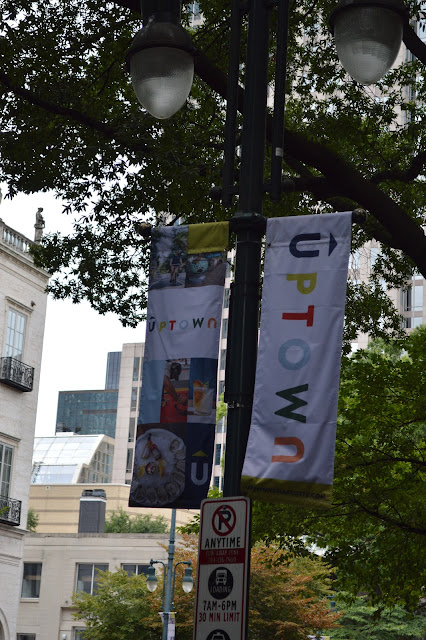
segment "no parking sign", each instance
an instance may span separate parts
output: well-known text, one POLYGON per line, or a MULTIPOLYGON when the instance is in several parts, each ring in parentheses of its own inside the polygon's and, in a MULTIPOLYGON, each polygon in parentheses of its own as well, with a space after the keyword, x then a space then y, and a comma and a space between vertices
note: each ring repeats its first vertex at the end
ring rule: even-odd
POLYGON ((201 513, 196 601, 194 631, 194 640, 244 640, 247 632, 247 613, 250 537, 250 500, 244 496, 217 500, 204 500, 201 504, 201 513))

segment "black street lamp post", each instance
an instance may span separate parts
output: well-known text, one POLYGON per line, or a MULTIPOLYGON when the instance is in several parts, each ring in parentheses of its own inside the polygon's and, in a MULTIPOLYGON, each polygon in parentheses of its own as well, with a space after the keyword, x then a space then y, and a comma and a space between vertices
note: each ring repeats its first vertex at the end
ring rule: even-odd
MULTIPOLYGON (((238 210, 230 221, 230 230, 236 234, 236 255, 234 281, 231 289, 225 385, 225 400, 228 404, 228 424, 225 461, 224 497, 240 494, 240 481, 251 418, 257 351, 259 305, 261 245, 267 223, 261 211, 265 191, 275 203, 281 200, 287 41, 289 0, 282 0, 276 4, 262 0, 253 0, 243 7, 241 0, 232 0, 223 177, 221 197, 224 206, 232 206, 233 195, 238 195, 238 210), (269 15, 277 6, 276 64, 274 82, 274 108, 271 147, 270 183, 264 183, 264 158, 268 79, 269 43, 269 15), (238 187, 234 187, 234 166, 236 139, 236 122, 241 41, 241 26, 244 10, 248 17, 248 34, 245 73, 243 121, 241 139, 241 158, 238 187)), ((190 60, 195 53, 190 39, 179 23, 180 0, 141 0, 145 26, 135 37, 126 59, 138 98, 146 109, 159 118, 170 117, 181 107, 189 93, 193 70, 190 60)), ((402 37, 409 48, 413 47, 416 56, 426 60, 426 48, 412 31, 408 23, 408 13, 401 0, 341 0, 330 16, 330 26, 335 36, 338 54, 344 67, 360 82, 366 84, 377 81, 391 66, 398 51, 402 37)))
MULTIPOLYGON (((240 481, 251 416, 257 349, 261 244, 266 222, 262 215, 263 194, 268 191, 272 201, 279 202, 282 192, 283 133, 289 0, 277 3, 278 18, 271 155, 270 184, 264 184, 265 121, 268 83, 267 74, 269 55, 269 16, 274 4, 259 0, 248 3, 248 33, 239 186, 234 188, 235 135, 240 54, 240 34, 243 8, 239 0, 232 0, 231 36, 228 81, 222 201, 225 206, 231 206, 233 196, 238 194, 238 210, 231 220, 230 228, 236 235, 235 274, 230 303, 225 390, 225 399, 228 404, 228 424, 224 492, 225 497, 240 494, 240 481)), ((142 10, 145 26, 135 37, 126 59, 138 99, 151 114, 160 119, 170 117, 182 106, 190 92, 193 74, 193 56, 196 52, 189 36, 179 23, 180 0, 141 0, 142 10)), ((330 16, 330 27, 335 36, 338 54, 345 69, 360 83, 367 84, 377 81, 392 65, 402 39, 415 56, 426 63, 426 48, 409 25, 407 10, 401 0, 341 0, 330 16)))

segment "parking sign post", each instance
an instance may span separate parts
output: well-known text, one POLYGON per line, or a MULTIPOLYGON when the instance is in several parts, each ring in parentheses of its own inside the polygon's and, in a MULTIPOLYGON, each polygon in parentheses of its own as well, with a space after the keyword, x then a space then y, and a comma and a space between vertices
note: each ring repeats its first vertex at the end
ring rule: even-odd
POLYGON ((194 640, 245 640, 247 631, 248 584, 250 544, 250 500, 244 496, 215 500, 204 500, 201 504, 201 514, 194 633, 194 640))

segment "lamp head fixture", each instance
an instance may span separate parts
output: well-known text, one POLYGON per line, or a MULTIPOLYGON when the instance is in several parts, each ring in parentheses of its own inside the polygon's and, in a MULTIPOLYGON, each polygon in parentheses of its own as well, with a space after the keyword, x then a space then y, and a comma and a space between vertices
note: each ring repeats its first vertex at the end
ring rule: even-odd
POLYGON ((185 568, 184 576, 182 580, 182 587, 184 592, 187 593, 191 592, 191 591, 193 587, 193 576, 192 578, 193 571, 190 565, 189 567, 185 568))
POLYGON ((156 589, 158 585, 158 581, 156 575, 154 566, 151 563, 151 565, 147 570, 147 587, 150 592, 154 592, 156 589))
POLYGON ((189 35, 180 23, 175 1, 163 0, 162 6, 154 9, 154 2, 147 2, 143 12, 145 25, 135 36, 129 50, 126 55, 126 65, 131 77, 134 90, 139 101, 150 114, 159 119, 166 119, 175 114, 183 105, 188 97, 192 86, 194 71, 194 46, 189 35))
POLYGON ((338 56, 342 65, 351 77, 361 84, 367 85, 376 83, 390 69, 396 58, 402 42, 404 24, 408 21, 408 10, 401 0, 340 0, 339 4, 332 12, 329 19, 330 28, 334 36, 338 56))

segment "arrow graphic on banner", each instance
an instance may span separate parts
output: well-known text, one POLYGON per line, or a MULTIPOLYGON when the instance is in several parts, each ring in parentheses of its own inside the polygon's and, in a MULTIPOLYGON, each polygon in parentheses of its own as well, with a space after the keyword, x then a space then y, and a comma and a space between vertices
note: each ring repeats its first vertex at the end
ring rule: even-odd
MULTIPOLYGON (((290 242, 289 247, 290 252, 294 257, 301 258, 306 258, 319 257, 320 253, 319 249, 307 249, 299 248, 298 245, 303 242, 310 242, 321 241, 321 234, 316 232, 314 233, 306 233, 295 235, 290 242)), ((328 255, 330 256, 338 244, 331 232, 329 234, 329 246, 328 255)))
POLYGON ((332 233, 330 231, 329 249, 328 255, 330 256, 333 251, 337 245, 338 244, 334 237, 332 233))

